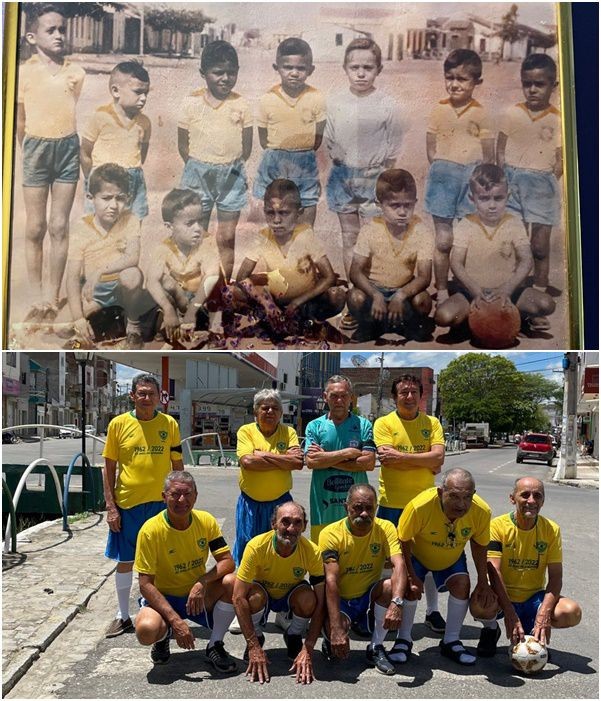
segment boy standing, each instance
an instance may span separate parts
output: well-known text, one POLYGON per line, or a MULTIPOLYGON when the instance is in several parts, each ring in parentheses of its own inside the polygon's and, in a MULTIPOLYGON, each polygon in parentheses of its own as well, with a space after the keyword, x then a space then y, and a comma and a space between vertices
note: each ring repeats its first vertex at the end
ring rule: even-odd
MULTIPOLYGON (((400 149, 401 131, 397 115, 398 109, 392 97, 375 88, 375 80, 382 70, 381 48, 371 39, 363 37, 355 39, 346 47, 343 67, 349 81, 349 89, 340 92, 328 100, 325 141, 332 163, 326 189, 329 208, 337 214, 341 229, 345 274, 349 280, 353 251, 361 225, 360 216, 372 217, 379 212, 375 204, 375 189, 377 176, 385 169, 394 167, 396 157, 400 149)), ((352 329, 357 328, 357 321, 348 313, 341 321, 341 328, 352 329)))
POLYGON ((385 170, 378 178, 376 185, 376 198, 382 210, 382 217, 377 217, 361 228, 354 251, 350 275, 354 288, 348 292, 348 305, 350 313, 361 321, 353 339, 361 342, 374 339, 390 331, 402 333, 405 337, 423 340, 431 334, 431 321, 427 320, 433 302, 426 290, 431 281, 433 238, 431 232, 413 212, 417 201, 415 180, 409 172, 401 169, 385 170))
POLYGON ((88 179, 92 169, 106 163, 114 163, 126 169, 130 178, 130 198, 129 207, 133 214, 140 220, 148 215, 147 190, 142 168, 147 156, 151 131, 150 119, 141 113, 146 103, 150 84, 148 72, 141 64, 135 61, 126 61, 116 65, 111 72, 109 80, 109 90, 113 99, 112 103, 99 107, 92 116, 83 131, 80 156, 84 177, 88 179))
POLYGON ((64 58, 66 21, 60 9, 53 4, 32 4, 33 10, 27 13, 25 37, 28 43, 36 48, 36 53, 20 68, 17 104, 17 137, 23 151, 23 190, 26 216, 25 235, 25 254, 30 286, 29 294, 33 301, 24 321, 54 321, 58 312, 59 293, 67 258, 69 218, 79 176, 79 140, 76 131, 75 106, 81 92, 85 75, 83 69, 64 58), (42 286, 43 243, 47 230, 50 237, 49 282, 45 295, 42 286), (51 196, 50 215, 47 219, 47 205, 49 192, 51 196))
POLYGON ((494 163, 494 137, 488 115, 480 103, 473 98, 474 88, 482 83, 482 61, 474 51, 466 49, 456 49, 450 53, 444 63, 445 87, 449 97, 440 101, 431 114, 426 136, 427 156, 431 165, 426 183, 425 210, 432 215, 435 229, 434 272, 438 306, 448 298, 449 255, 453 244, 453 219, 460 219, 473 210, 467 197, 469 180, 475 165, 480 162, 494 163))
POLYGON ((204 305, 219 277, 219 260, 214 238, 202 228, 203 213, 200 195, 190 190, 174 189, 165 196, 162 203, 162 218, 170 235, 155 249, 146 280, 146 287, 163 312, 163 324, 165 333, 169 341, 188 336, 198 329, 206 327, 208 322, 208 313, 204 305))
POLYGON ((322 141, 326 118, 325 99, 320 91, 305 83, 314 70, 312 52, 308 43, 301 39, 292 37, 282 41, 277 48, 276 62, 273 66, 280 76, 281 84, 273 87, 261 98, 259 106, 258 132, 261 145, 265 150, 254 181, 253 194, 257 199, 263 199, 268 185, 276 179, 288 179, 294 182, 300 191, 301 203, 304 210, 303 221, 313 226, 316 214, 316 207, 321 191, 315 153, 322 141))
POLYGON ((457 326, 468 318, 471 301, 482 299, 489 302, 497 298, 511 300, 527 320, 552 313, 556 307, 550 296, 531 287, 524 287, 525 280, 532 266, 532 256, 528 239, 522 223, 518 218, 506 211, 508 198, 508 184, 503 170, 498 166, 491 164, 481 164, 474 169, 470 182, 470 196, 477 212, 467 215, 457 226, 451 257, 451 269, 459 284, 459 290, 437 309, 435 320, 437 324, 444 326, 457 326))
POLYGON ((123 307, 127 318, 127 348, 136 349, 143 347, 139 316, 151 308, 152 302, 143 288, 142 274, 138 266, 140 247, 140 221, 127 208, 129 197, 129 176, 125 168, 110 163, 97 167, 90 175, 88 198, 92 201, 93 213, 83 217, 74 230, 69 249, 69 259, 66 278, 69 303, 76 333, 84 343, 91 344, 95 337, 89 318, 99 310, 113 306, 123 307))
MULTIPOLYGON (((560 111, 549 102, 557 84, 557 72, 555 63, 549 55, 535 53, 525 58, 521 68, 521 79, 525 102, 516 104, 508 110, 501 121, 497 145, 497 163, 506 170, 510 193, 508 208, 520 214, 527 227, 530 226, 530 240, 534 263, 534 289, 545 293, 549 284, 549 250, 552 227, 558 223, 560 210, 560 190, 557 182, 563 171, 560 111)), ((531 326, 544 331, 550 327, 547 318, 531 319, 531 326)))
POLYGON ((185 164, 180 186, 197 191, 202 199, 202 227, 207 231, 213 207, 217 207, 217 243, 226 281, 231 279, 234 263, 235 233, 241 210, 247 203, 247 179, 244 163, 249 157, 252 149, 252 115, 247 101, 232 90, 237 82, 239 66, 236 50, 227 42, 219 40, 209 44, 203 49, 199 72, 206 82, 207 87, 195 91, 184 100, 178 125, 178 150, 185 164))

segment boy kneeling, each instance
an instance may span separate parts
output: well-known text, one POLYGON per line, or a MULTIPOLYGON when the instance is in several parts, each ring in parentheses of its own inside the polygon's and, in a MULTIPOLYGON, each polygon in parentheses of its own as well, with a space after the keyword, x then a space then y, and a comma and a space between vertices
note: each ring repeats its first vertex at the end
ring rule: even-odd
POLYGON ((379 176, 376 185, 376 197, 382 210, 382 217, 377 217, 361 228, 354 250, 350 276, 354 288, 349 291, 347 303, 350 312, 361 324, 352 338, 357 341, 367 341, 389 332, 399 333, 409 339, 424 340, 430 337, 434 324, 428 317, 433 302, 426 290, 431 280, 433 249, 433 234, 413 212, 417 201, 415 180, 409 172, 401 169, 388 169, 379 176))

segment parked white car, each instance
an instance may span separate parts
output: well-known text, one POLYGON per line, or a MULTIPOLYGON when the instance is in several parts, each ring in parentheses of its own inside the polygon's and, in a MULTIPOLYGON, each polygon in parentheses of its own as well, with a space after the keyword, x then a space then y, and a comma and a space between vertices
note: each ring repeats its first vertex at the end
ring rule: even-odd
POLYGON ((80 435, 77 430, 77 426, 74 424, 65 424, 65 426, 59 429, 59 438, 62 439, 74 438, 80 435))

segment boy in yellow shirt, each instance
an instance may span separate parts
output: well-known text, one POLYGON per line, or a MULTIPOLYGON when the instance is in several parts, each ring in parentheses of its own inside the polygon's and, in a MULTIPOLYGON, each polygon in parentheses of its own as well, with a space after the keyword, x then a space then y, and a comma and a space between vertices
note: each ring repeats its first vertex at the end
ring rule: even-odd
MULTIPOLYGON (((147 156, 151 131, 150 119, 141 113, 145 105, 150 86, 149 72, 137 61, 126 61, 116 65, 111 72, 109 82, 109 89, 113 102, 98 108, 91 117, 82 133, 82 138, 80 155, 83 174, 88 179, 92 169, 106 163, 114 163, 126 169, 130 178, 130 196, 129 207, 133 214, 140 220, 148 215, 147 190, 142 168, 147 156)), ((90 200, 86 199, 86 211, 91 211, 90 200)))
POLYGON ((81 93, 85 75, 84 70, 65 58, 65 43, 66 21, 59 6, 43 3, 31 3, 26 14, 25 39, 37 51, 19 70, 17 106, 17 138, 23 152, 23 192, 26 216, 25 233, 25 253, 32 303, 24 321, 54 321, 58 313, 59 293, 67 259, 69 227, 69 218, 79 177, 79 143, 75 114, 75 107, 81 93), (47 232, 50 239, 49 258, 49 281, 45 291, 42 280, 43 260, 43 243, 47 232), (50 213, 47 217, 47 204, 50 195, 50 213))
POLYGON ((326 122, 325 98, 320 91, 305 83, 314 71, 312 51, 308 43, 300 38, 290 37, 278 44, 274 66, 280 77, 282 83, 273 87, 261 98, 259 106, 258 131, 260 143, 265 151, 258 169, 253 188, 254 198, 263 199, 268 185, 275 179, 291 179, 300 191, 304 222, 312 226, 315 222, 316 208, 321 190, 315 152, 321 145, 326 122))
POLYGON ((241 210, 247 203, 247 178, 244 164, 251 154, 252 146, 252 117, 249 105, 246 100, 233 90, 237 81, 239 65, 237 52, 232 45, 225 41, 218 40, 210 43, 203 49, 200 65, 200 73, 206 82, 206 87, 195 91, 184 99, 178 124, 178 150, 185 164, 180 186, 197 191, 201 196, 203 209, 202 226, 207 231, 213 207, 217 209, 217 243, 226 281, 231 279, 234 263, 235 233, 241 210))

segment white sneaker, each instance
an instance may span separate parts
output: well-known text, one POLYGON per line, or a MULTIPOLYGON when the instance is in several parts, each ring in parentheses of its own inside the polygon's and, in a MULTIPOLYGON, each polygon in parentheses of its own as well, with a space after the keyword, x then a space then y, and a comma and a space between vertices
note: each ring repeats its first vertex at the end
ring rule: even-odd
POLYGON ((287 618, 286 614, 282 612, 277 612, 275 619, 275 625, 282 629, 285 633, 291 625, 291 619, 287 618))
POLYGON ((234 618, 230 625, 228 629, 230 633, 235 635, 243 633, 242 632, 237 617, 234 617, 234 618))

